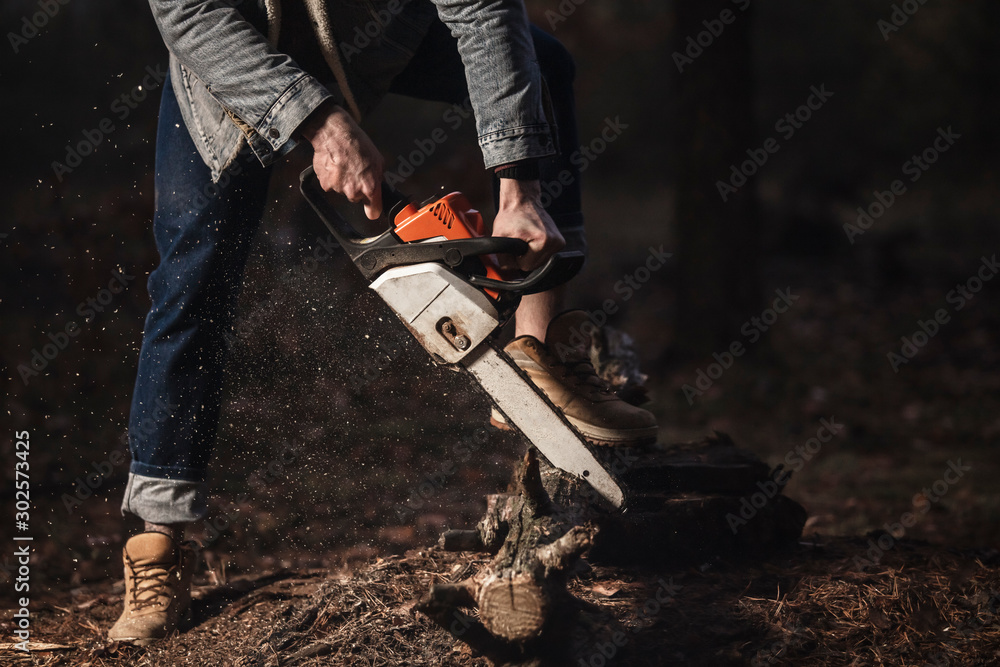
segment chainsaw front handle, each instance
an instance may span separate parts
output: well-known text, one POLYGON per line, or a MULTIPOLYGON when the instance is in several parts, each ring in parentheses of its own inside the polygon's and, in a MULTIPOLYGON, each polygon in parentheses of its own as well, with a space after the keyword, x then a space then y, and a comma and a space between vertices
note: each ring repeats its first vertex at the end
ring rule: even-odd
MULTIPOLYGON (((359 233, 336 209, 327 198, 311 164, 300 175, 300 191, 325 225, 369 282, 387 268, 426 262, 440 262, 454 269, 460 266, 467 257, 495 254, 524 255, 529 249, 528 243, 520 239, 505 237, 483 237, 435 242, 401 243, 393 232, 392 221, 397 213, 409 203, 408 198, 383 181, 381 185, 383 209, 390 228, 376 236, 366 237, 359 233)), ((465 277, 469 283, 479 288, 521 294, 531 294, 549 290, 566 282, 578 273, 584 262, 584 253, 575 251, 556 253, 546 263, 523 278, 508 280, 496 280, 473 274, 465 277)))

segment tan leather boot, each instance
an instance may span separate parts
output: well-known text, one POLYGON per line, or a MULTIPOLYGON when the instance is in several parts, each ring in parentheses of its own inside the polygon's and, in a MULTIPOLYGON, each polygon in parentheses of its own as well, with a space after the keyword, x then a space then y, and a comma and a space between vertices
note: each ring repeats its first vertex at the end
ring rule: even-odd
POLYGON ((126 641, 144 647, 175 632, 182 615, 189 610, 191 581, 197 553, 194 542, 186 542, 178 545, 166 534, 155 532, 146 532, 131 537, 122 551, 125 570, 125 592, 123 613, 107 635, 111 641, 126 641))
MULTIPOLYGON (((652 413, 621 400, 596 374, 589 358, 589 331, 587 314, 583 311, 568 311, 554 318, 548 326, 545 344, 530 336, 517 337, 506 346, 505 351, 514 361, 563 413, 588 441, 598 445, 621 446, 637 446, 655 442, 658 430, 656 419, 652 413)), ((499 428, 509 428, 500 413, 494 409, 491 418, 491 423, 499 428)))

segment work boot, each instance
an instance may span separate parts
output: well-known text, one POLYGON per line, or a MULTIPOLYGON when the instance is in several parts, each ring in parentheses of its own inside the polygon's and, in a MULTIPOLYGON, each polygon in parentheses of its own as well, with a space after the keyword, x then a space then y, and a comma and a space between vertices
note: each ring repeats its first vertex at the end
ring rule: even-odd
POLYGON ((167 535, 157 532, 146 532, 130 537, 123 550, 125 577, 124 611, 108 634, 109 640, 128 642, 141 646, 146 646, 173 633, 183 615, 189 610, 191 581, 197 553, 193 542, 177 544, 167 535))
MULTIPOLYGON (((505 351, 512 359, 564 414, 572 425, 592 444, 609 446, 638 446, 655 442, 659 430, 653 413, 624 402, 597 375, 589 357, 590 339, 586 325, 589 321, 585 311, 566 311, 552 320, 547 328, 545 344, 531 336, 519 336, 506 346, 505 351)), ((490 422, 500 429, 510 429, 502 415, 494 408, 490 422)))

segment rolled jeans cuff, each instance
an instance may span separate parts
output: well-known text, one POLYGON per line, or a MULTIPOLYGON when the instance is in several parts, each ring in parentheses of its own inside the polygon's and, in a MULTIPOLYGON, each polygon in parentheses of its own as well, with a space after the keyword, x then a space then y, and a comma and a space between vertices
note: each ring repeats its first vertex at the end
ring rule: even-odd
POLYGON ((191 481, 150 477, 130 472, 121 508, 123 514, 130 513, 150 523, 167 524, 188 523, 202 519, 207 513, 207 484, 202 481, 191 481))

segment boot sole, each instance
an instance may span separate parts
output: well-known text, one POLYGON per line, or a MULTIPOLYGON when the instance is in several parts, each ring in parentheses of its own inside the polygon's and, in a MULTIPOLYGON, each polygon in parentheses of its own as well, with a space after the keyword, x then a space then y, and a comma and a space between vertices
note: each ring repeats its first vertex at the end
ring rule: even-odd
POLYGON ((109 637, 110 641, 121 643, 134 645, 140 647, 149 647, 166 638, 113 638, 109 637))
POLYGON ((170 637, 181 632, 181 628, 187 628, 192 625, 193 619, 193 615, 192 610, 189 604, 180 615, 177 626, 161 637, 114 637, 108 632, 108 639, 113 642, 126 643, 142 647, 149 647, 170 637))
MULTIPOLYGON (((636 429, 622 430, 605 429, 584 423, 567 415, 568 420, 581 434, 587 442, 596 446, 607 447, 636 447, 655 444, 657 440, 658 432, 657 426, 636 429)), ((507 431, 513 431, 513 429, 496 410, 491 409, 490 424, 497 429, 507 431)))

